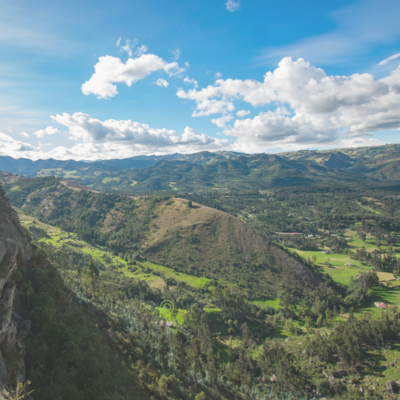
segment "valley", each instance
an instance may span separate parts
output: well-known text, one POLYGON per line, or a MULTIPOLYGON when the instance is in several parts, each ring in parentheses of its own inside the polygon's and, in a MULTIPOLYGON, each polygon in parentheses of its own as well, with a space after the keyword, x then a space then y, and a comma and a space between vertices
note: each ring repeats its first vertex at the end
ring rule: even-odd
MULTIPOLYGON (((190 398, 206 391, 211 398, 266 399, 283 391, 290 398, 395 398, 397 389, 399 316, 400 296, 400 235, 399 188, 397 180, 377 179, 358 173, 332 171, 324 154, 312 159, 298 163, 300 153, 290 153, 296 164, 291 164, 277 156, 247 156, 230 154, 234 159, 223 160, 192 156, 192 160, 203 160, 195 167, 182 160, 159 160, 145 170, 129 170, 126 174, 136 182, 129 191, 124 189, 125 173, 100 179, 109 189, 106 194, 99 185, 83 186, 83 182, 52 176, 26 177, 5 172, 1 174, 2 185, 23 226, 31 237, 36 259, 55 267, 63 283, 73 296, 78 307, 91 310, 121 339, 120 351, 135 362, 141 388, 156 398, 190 398), (200 173, 202 181, 222 182, 223 190, 201 191, 187 185, 193 172, 200 173), (155 175, 160 182, 173 182, 174 189, 172 193, 147 186, 155 175), (180 377, 163 395, 160 383, 166 371, 180 377), (165 338, 165 350, 174 361, 168 365, 158 345, 149 338, 165 338), (182 360, 193 369, 185 374, 179 364, 182 360), (288 186, 283 174, 294 181, 288 186), (149 353, 138 357, 139 349, 149 353), (375 306, 383 302, 386 309, 375 306), (307 185, 299 176, 309 179, 307 185), (271 176, 271 168, 279 172, 271 176), (130 347, 133 340, 137 350, 130 347)), ((25 307, 29 310, 29 295, 24 295, 25 307)))

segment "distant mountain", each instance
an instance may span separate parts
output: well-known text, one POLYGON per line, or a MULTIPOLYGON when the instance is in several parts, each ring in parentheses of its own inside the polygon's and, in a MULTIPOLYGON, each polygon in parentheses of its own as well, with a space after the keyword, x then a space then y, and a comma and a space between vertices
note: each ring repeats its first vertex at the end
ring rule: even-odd
POLYGON ((156 192, 172 193, 177 192, 212 192, 222 194, 235 191, 262 190, 279 186, 332 186, 343 186, 363 184, 372 184, 375 180, 358 173, 333 169, 326 166, 308 161, 292 161, 276 155, 258 154, 256 155, 242 155, 236 158, 202 165, 187 161, 158 161, 151 166, 140 170, 136 169, 131 169, 108 174, 107 178, 100 176, 90 184, 93 189, 104 191, 114 191, 126 194, 140 193, 145 194, 156 192))
POLYGON ((301 151, 280 153, 279 155, 289 160, 296 161, 310 161, 317 164, 326 166, 330 168, 353 171, 375 179, 383 180, 400 180, 400 171, 398 167, 400 160, 400 144, 390 144, 383 146, 352 148, 318 151, 301 151))
POLYGON ((232 191, 262 190, 279 186, 328 186, 369 185, 391 181, 395 184, 400 183, 400 145, 382 146, 319 151, 306 151, 288 152, 275 155, 269 154, 247 154, 232 152, 201 152, 193 154, 175 154, 160 156, 140 156, 123 159, 105 160, 90 162, 68 160, 62 161, 52 159, 33 161, 25 159, 14 159, 6 156, 0 157, 0 170, 29 177, 54 176, 75 180, 96 190, 132 195, 138 193, 146 194, 156 192, 168 193, 212 191, 216 193, 226 193, 232 191))
POLYGON ((181 154, 161 155, 139 156, 123 159, 102 160, 93 162, 68 160, 64 161, 51 159, 34 161, 22 158, 17 159, 7 156, 0 156, 0 171, 9 172, 29 177, 55 175, 53 176, 71 177, 80 178, 98 174, 104 172, 113 172, 133 168, 140 169, 148 167, 154 164, 158 161, 165 160, 171 161, 176 160, 183 160, 192 162, 197 164, 206 165, 211 163, 239 157, 242 153, 224 151, 212 153, 205 151, 200 153, 190 154, 181 154))

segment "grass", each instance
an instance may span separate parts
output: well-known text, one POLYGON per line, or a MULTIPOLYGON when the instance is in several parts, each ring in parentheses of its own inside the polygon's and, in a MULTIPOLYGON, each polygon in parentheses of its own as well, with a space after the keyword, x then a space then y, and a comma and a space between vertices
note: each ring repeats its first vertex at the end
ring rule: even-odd
POLYGON ((98 260, 107 266, 118 265, 122 266, 121 270, 125 276, 146 281, 151 287, 164 287, 166 283, 156 274, 151 273, 154 272, 161 273, 164 278, 172 278, 179 282, 184 282, 189 285, 196 288, 202 288, 212 280, 204 277, 198 277, 184 273, 177 272, 171 268, 158 264, 153 263, 149 261, 144 261, 139 263, 139 269, 134 272, 128 270, 129 264, 122 258, 107 251, 106 249, 99 246, 93 246, 84 241, 79 239, 75 233, 64 232, 58 228, 42 223, 35 218, 19 213, 21 223, 28 227, 32 224, 38 228, 46 231, 47 237, 39 239, 39 242, 51 243, 54 247, 60 247, 64 245, 70 246, 74 249, 90 255, 93 259, 98 260), (144 268, 149 268, 152 272, 148 273, 144 272, 144 268), (105 258, 112 260, 109 262, 105 261, 105 258))
POLYGON ((276 309, 280 307, 280 299, 278 298, 274 299, 258 300, 256 300, 250 302, 260 307, 266 308, 267 307, 271 307, 276 309))
POLYGON ((376 214, 380 214, 381 213, 368 206, 366 206, 359 204, 360 207, 366 210, 376 214))
POLYGON ((185 323, 184 315, 188 312, 185 310, 181 309, 175 310, 178 312, 171 312, 171 310, 162 307, 158 307, 158 310, 160 315, 164 320, 168 322, 172 322, 176 321, 178 323, 183 326, 185 323))
POLYGON ((400 288, 396 287, 392 289, 387 289, 383 287, 377 287, 373 289, 375 295, 369 300, 358 314, 367 314, 374 318, 379 318, 382 314, 382 310, 375 306, 374 302, 382 302, 386 303, 389 307, 394 306, 400 306, 400 288))
POLYGON ((107 177, 102 179, 102 183, 110 183, 114 181, 118 182, 121 179, 117 177, 107 177))

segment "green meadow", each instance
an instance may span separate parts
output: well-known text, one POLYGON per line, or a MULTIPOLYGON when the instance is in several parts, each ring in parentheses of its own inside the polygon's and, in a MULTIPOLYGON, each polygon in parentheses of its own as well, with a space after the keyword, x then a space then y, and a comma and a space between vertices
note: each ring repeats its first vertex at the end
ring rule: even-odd
POLYGON ((116 264, 122 268, 118 269, 126 276, 146 281, 150 286, 152 282, 161 281, 160 277, 152 272, 160 273, 162 277, 175 279, 178 282, 183 282, 195 288, 202 288, 212 280, 204 277, 198 277, 184 273, 178 272, 168 267, 147 261, 139 261, 136 266, 138 269, 132 273, 128 268, 130 264, 122 258, 114 254, 99 246, 93 246, 84 241, 79 239, 76 234, 68 232, 64 232, 58 228, 42 223, 35 218, 26 216, 23 213, 19 214, 22 223, 28 227, 33 225, 40 229, 42 229, 46 232, 47 236, 39 239, 39 242, 49 243, 57 247, 65 245, 69 246, 86 254, 90 255, 93 259, 101 261, 105 265, 109 267, 116 264), (151 272, 149 273, 143 270, 148 268, 151 272))

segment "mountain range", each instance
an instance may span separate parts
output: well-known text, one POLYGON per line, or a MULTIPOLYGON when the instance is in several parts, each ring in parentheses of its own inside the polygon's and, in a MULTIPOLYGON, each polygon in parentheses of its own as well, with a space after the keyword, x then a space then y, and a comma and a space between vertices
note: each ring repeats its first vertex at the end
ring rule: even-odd
POLYGON ((317 151, 300 151, 275 154, 247 154, 232 152, 202 152, 188 155, 176 154, 161 156, 140 156, 118 160, 107 160, 91 162, 69 160, 63 161, 50 159, 33 161, 26 159, 14 159, 6 156, 0 157, 0 170, 31 177, 35 177, 52 175, 75 180, 96 190, 130 195, 155 193, 172 194, 178 192, 207 192, 224 193, 242 191, 257 191, 280 186, 329 186, 333 185, 341 187, 359 185, 378 186, 389 182, 400 183, 400 145, 392 144, 383 146, 317 151))

